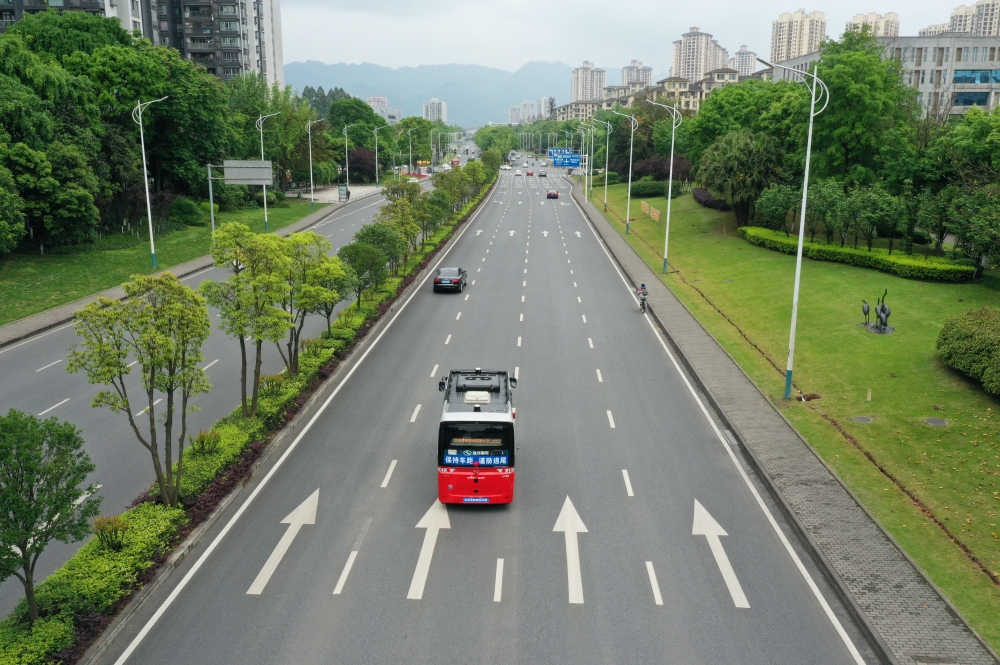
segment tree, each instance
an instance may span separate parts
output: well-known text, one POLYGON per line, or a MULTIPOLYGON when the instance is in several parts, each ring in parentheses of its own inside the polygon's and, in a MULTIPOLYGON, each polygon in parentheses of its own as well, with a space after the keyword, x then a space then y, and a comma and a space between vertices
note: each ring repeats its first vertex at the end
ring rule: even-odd
POLYGON ((351 269, 348 273, 351 279, 351 285, 357 299, 357 306, 360 311, 362 292, 366 289, 380 286, 386 277, 386 268, 387 258, 375 247, 366 243, 358 242, 353 242, 342 247, 338 252, 338 257, 351 269))
POLYGON ((780 152, 774 140, 764 135, 756 135, 743 130, 728 133, 711 146, 702 157, 697 176, 708 188, 723 192, 731 199, 738 225, 748 224, 757 198, 766 187, 777 180, 780 170, 780 152))
POLYGON ((1000 201, 1000 184, 990 183, 970 190, 956 197, 951 204, 954 210, 949 228, 956 237, 956 245, 961 247, 964 254, 975 261, 977 271, 983 267, 984 259, 1000 260, 1000 214, 998 214, 998 201, 1000 201))
POLYGON ((329 297, 320 291, 322 287, 308 282, 324 260, 332 245, 324 237, 313 232, 291 233, 282 243, 282 248, 287 258, 282 275, 283 285, 280 306, 287 316, 289 322, 287 339, 285 343, 286 351, 282 351, 280 344, 275 343, 290 376, 299 373, 299 356, 301 332, 307 315, 315 310, 317 300, 323 300, 329 297))
POLYGON ((127 47, 133 45, 133 36, 123 29, 119 20, 83 12, 39 12, 29 14, 8 29, 8 34, 19 34, 35 52, 48 53, 61 58, 79 52, 91 53, 102 46, 115 45, 127 47))
POLYGON ((384 221, 376 221, 363 227, 354 235, 354 241, 371 245, 377 248, 387 258, 391 272, 395 275, 407 252, 408 246, 407 240, 390 224, 384 221))
POLYGON ((837 206, 844 197, 843 188, 837 181, 831 178, 816 181, 810 185, 808 194, 809 198, 807 209, 808 216, 814 220, 813 227, 820 226, 828 244, 832 242, 838 228, 835 211, 837 206))
MULTIPOLYGON (((416 250, 420 231, 420 227, 417 221, 415 207, 409 200, 404 198, 389 203, 381 208, 375 218, 377 222, 381 222, 388 225, 406 240, 411 250, 416 250)), ((408 257, 405 251, 402 257, 405 268, 408 257)))
POLYGON ((68 543, 84 539, 90 532, 88 520, 98 514, 101 498, 96 496, 99 485, 81 486, 95 467, 84 449, 84 442, 79 432, 72 424, 52 418, 42 421, 31 415, 11 409, 6 416, 0 415, 0 551, 0 577, 6 579, 13 575, 23 583, 28 609, 29 621, 33 623, 39 617, 35 593, 35 568, 39 557, 53 539, 68 543))
POLYGON ((304 297, 311 305, 311 313, 322 314, 327 322, 327 335, 331 335, 331 319, 337 305, 345 299, 346 294, 350 292, 351 286, 350 278, 339 258, 325 255, 318 265, 314 266, 303 289, 304 297))
POLYGON ((933 194, 929 188, 924 189, 920 196, 920 203, 918 211, 918 220, 921 227, 932 236, 935 242, 935 253, 941 253, 944 241, 949 231, 950 217, 953 209, 952 202, 957 195, 957 187, 949 186, 941 190, 937 195, 933 194))
POLYGON ((233 272, 225 282, 204 281, 200 288, 210 305, 220 310, 220 322, 224 333, 238 340, 241 360, 241 401, 244 416, 251 417, 257 414, 262 358, 262 346, 265 341, 277 343, 286 333, 290 324, 287 314, 278 306, 282 299, 284 283, 281 277, 288 261, 278 237, 268 234, 254 234, 243 224, 230 222, 222 225, 214 235, 211 253, 216 267, 228 268, 233 272), (246 344, 247 339, 253 339, 255 348, 255 359, 249 404, 246 390, 248 367, 246 344))
POLYGON ((754 220, 757 225, 776 230, 782 230, 789 236, 796 219, 795 215, 801 203, 801 192, 787 185, 781 184, 772 184, 760 194, 755 203, 754 214, 754 220))
POLYGON ((493 174, 497 173, 504 160, 504 156, 494 146, 489 149, 482 151, 482 161, 485 167, 493 174))
POLYGON ((393 202, 404 198, 414 203, 418 200, 423 190, 419 183, 412 183, 405 180, 401 180, 388 183, 384 189, 384 195, 388 201, 393 202))
POLYGON ((0 256, 10 252, 14 249, 19 241, 25 234, 25 216, 22 211, 24 206, 24 202, 17 193, 12 176, 8 170, 0 166, 0 256))
POLYGON ((89 383, 110 386, 110 390, 101 390, 91 404, 95 407, 106 407, 116 413, 124 413, 137 439, 151 454, 162 504, 177 506, 183 470, 183 452, 191 397, 211 390, 203 371, 198 365, 203 359, 201 347, 210 332, 209 314, 204 298, 169 273, 159 276, 136 276, 122 286, 128 299, 121 301, 101 298, 78 312, 74 326, 81 342, 71 348, 68 369, 72 372, 85 370, 89 383), (146 407, 137 412, 129 396, 130 357, 138 364, 146 407), (162 400, 166 402, 162 417, 158 422, 156 406, 162 400), (142 414, 148 419, 144 434, 136 420, 142 414), (163 455, 161 459, 158 426, 163 425, 163 455), (179 431, 175 437, 175 416, 180 413, 179 431), (176 471, 173 451, 176 444, 176 471))

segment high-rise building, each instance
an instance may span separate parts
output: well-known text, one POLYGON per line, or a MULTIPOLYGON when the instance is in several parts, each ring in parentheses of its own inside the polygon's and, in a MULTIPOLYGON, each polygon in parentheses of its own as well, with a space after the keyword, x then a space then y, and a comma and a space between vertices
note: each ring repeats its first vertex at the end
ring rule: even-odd
POLYGON ((935 36, 947 32, 951 31, 951 23, 944 23, 942 24, 938 24, 932 25, 918 31, 918 36, 925 37, 935 36))
POLYGON ((782 13, 777 20, 772 22, 772 31, 770 57, 772 64, 817 51, 826 34, 826 21, 823 12, 815 11, 807 14, 803 8, 792 13, 782 13))
POLYGON ((157 0, 72 0, 68 2, 61 0, 46 1, 14 0, 0 0, 0 33, 27 14, 31 14, 57 7, 61 11, 82 11, 99 16, 104 16, 118 19, 123 29, 130 32, 138 31, 153 43, 160 43, 159 35, 155 28, 155 23, 158 10, 157 0))
POLYGON ((551 116, 555 101, 553 97, 543 97, 539 99, 538 108, 538 114, 543 119, 547 119, 551 116))
POLYGON ((756 60, 757 56, 755 52, 748 51, 746 45, 741 45, 740 50, 733 55, 729 60, 729 68, 737 71, 740 76, 748 76, 753 74, 756 70, 756 60))
POLYGON ((371 107, 374 112, 384 118, 389 125, 397 124, 402 117, 402 111, 398 109, 388 108, 387 96, 376 95, 367 98, 366 103, 371 107))
POLYGON ((727 67, 729 63, 729 56, 727 51, 708 33, 701 32, 698 27, 691 27, 689 32, 682 35, 682 39, 673 42, 673 62, 670 72, 670 76, 677 76, 685 78, 692 82, 701 80, 708 71, 727 67))
POLYGON ((858 14, 845 24, 845 32, 860 32, 864 26, 868 26, 871 36, 899 36, 899 16, 894 12, 887 12, 884 16, 874 12, 866 14, 858 14))
POLYGON ((509 108, 508 115, 508 124, 515 125, 522 123, 521 113, 521 109, 520 105, 516 105, 509 108))
POLYGON ((530 122, 536 119, 535 108, 535 103, 528 101, 520 103, 520 116, 523 122, 530 122))
POLYGON ((972 21, 976 11, 975 5, 969 6, 965 5, 961 5, 953 9, 950 18, 948 32, 967 33, 971 33, 972 25, 972 21))
POLYGON ((622 68, 622 85, 628 85, 631 83, 636 83, 648 86, 652 85, 652 68, 643 65, 641 61, 632 60, 630 64, 622 68))
POLYGON ((423 118, 430 121, 435 122, 439 120, 447 125, 447 116, 446 103, 436 98, 432 98, 429 102, 423 104, 423 118))
POLYGON ((571 98, 573 102, 580 101, 601 100, 606 81, 606 70, 596 67, 588 61, 584 61, 582 66, 574 69, 572 73, 571 98))

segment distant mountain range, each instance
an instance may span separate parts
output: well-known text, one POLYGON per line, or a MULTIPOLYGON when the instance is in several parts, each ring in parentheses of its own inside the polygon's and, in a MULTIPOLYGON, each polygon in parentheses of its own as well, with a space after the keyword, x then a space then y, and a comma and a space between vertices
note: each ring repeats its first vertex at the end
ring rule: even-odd
POLYGON ((435 97, 447 103, 448 123, 470 128, 484 125, 489 122, 506 123, 508 108, 525 101, 537 102, 543 96, 555 97, 557 106, 569 102, 572 67, 560 62, 529 62, 514 72, 476 65, 425 65, 395 69, 370 63, 354 64, 330 64, 314 61, 286 63, 285 68, 286 82, 299 91, 305 86, 330 88, 339 87, 364 99, 374 95, 385 95, 388 99, 390 108, 399 108, 407 115, 421 115, 424 103, 435 97))

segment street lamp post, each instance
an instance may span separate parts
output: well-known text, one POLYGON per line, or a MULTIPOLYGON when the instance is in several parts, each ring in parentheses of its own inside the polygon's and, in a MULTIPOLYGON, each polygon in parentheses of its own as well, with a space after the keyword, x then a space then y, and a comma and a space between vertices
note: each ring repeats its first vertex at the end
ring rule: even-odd
POLYGON ((771 64, 759 58, 757 60, 769 67, 776 67, 788 71, 808 84, 807 76, 812 79, 809 122, 808 127, 800 218, 792 308, 784 399, 791 400, 794 352, 797 318, 797 311, 800 289, 800 282, 805 230, 805 223, 813 125, 814 118, 825 110, 830 98, 829 91, 826 85, 817 75, 817 67, 815 63, 812 72, 795 70, 784 66, 771 64), (823 105, 817 112, 816 105, 822 99, 823 105))
POLYGON ((627 204, 625 233, 629 235, 631 187, 634 132, 638 126, 638 121, 634 116, 622 114, 611 109, 612 113, 629 119, 631 128, 630 143, 630 154, 629 171, 627 197, 627 204))
POLYGON ((604 212, 607 213, 607 198, 608 176, 609 143, 610 134, 612 130, 612 124, 609 122, 601 120, 596 120, 606 126, 606 161, 604 173, 605 178, 604 197, 604 212))
POLYGON ((373 131, 375 138, 375 158, 376 180, 376 188, 378 187, 379 179, 379 173, 378 150, 378 131, 388 127, 388 125, 383 125, 385 126, 378 127, 373 131))
POLYGON ((413 166, 412 151, 412 131, 416 128, 411 128, 407 130, 409 143, 409 165, 410 175, 412 175, 413 166))
POLYGON ((314 120, 307 123, 306 128, 308 136, 310 181, 310 187, 311 209, 315 211, 314 185, 312 156, 311 135, 311 129, 312 125, 326 121, 325 117, 320 119, 314 120))
POLYGON ((429 139, 431 144, 432 154, 431 167, 435 166, 436 154, 436 150, 435 150, 432 136, 434 132, 438 133, 440 139, 441 130, 429 130, 429 139))
MULTIPOLYGON (((263 123, 267 118, 279 115, 279 113, 274 113, 266 115, 261 114, 256 122, 256 126, 260 133, 261 157, 262 162, 265 159, 264 154, 263 129, 263 123)), ((266 185, 263 185, 263 196, 264 218, 265 223, 264 228, 266 234, 268 231, 268 219, 266 193, 266 185)))
MULTIPOLYGON (((581 135, 581 154, 586 156, 586 141, 587 133, 582 125, 576 129, 581 135)), ((587 169, 583 167, 582 171, 583 183, 583 187, 585 198, 587 197, 587 169)), ((590 160, 588 155, 587 163, 588 169, 590 164, 590 160)))
POLYGON ((345 139, 345 166, 346 168, 345 173, 346 179, 347 201, 348 203, 350 194, 349 189, 349 148, 348 129, 353 126, 356 126, 357 123, 345 125, 343 131, 345 139))
POLYGON ((146 196, 148 225, 149 232, 152 266, 154 269, 157 267, 155 249, 149 190, 149 183, 144 143, 144 131, 142 121, 142 114, 144 109, 149 105, 160 102, 169 97, 165 96, 162 98, 143 103, 137 99, 137 105, 132 113, 133 120, 139 125, 140 129, 141 148, 143 160, 143 167, 145 191, 146 196))
POLYGON ((670 111, 672 118, 672 128, 669 172, 668 191, 665 230, 664 259, 663 257, 663 274, 666 274, 668 270, 668 258, 669 236, 672 194, 672 177, 674 157, 674 142, 676 129, 682 123, 682 117, 680 111, 673 107, 651 101, 647 99, 646 102, 670 111))

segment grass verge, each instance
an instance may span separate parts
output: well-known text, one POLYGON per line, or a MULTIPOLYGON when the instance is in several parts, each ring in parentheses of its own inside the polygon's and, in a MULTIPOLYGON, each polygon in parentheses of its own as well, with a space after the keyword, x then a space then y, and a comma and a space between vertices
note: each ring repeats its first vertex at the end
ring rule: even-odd
MULTIPOLYGON (((854 266, 804 259, 796 351, 795 384, 803 392, 823 395, 810 403, 782 400, 795 257, 749 244, 738 235, 732 214, 705 209, 688 194, 673 201, 670 240, 670 273, 661 278, 731 355, 995 650, 1000 648, 1000 585, 1000 422, 997 418, 1000 401, 987 394, 974 382, 942 365, 934 347, 943 322, 953 315, 997 301, 999 280, 994 269, 972 284, 948 284, 917 281, 854 266), (862 326, 861 298, 873 303, 887 288, 894 334, 874 335, 862 326), (948 420, 945 427, 932 427, 923 419, 931 417, 948 420), (857 416, 872 418, 868 424, 852 420, 857 416)), ((634 199, 628 240, 653 270, 661 271, 665 215, 656 223, 642 212, 634 199)), ((608 220, 624 234, 625 185, 608 187, 608 220)), ((665 198, 648 199, 648 203, 665 212, 665 198)), ((594 202, 600 211, 604 192, 595 190, 594 202)))
MULTIPOLYGON (((76 253, 78 254, 36 256, 17 254, 8 255, 0 261, 0 291, 5 295, 0 301, 0 325, 44 311, 116 286, 128 280, 132 274, 153 274, 148 241, 125 249, 76 253)), ((190 227, 155 239, 158 269, 162 270, 208 254, 211 240, 211 228, 206 227, 190 227)), ((269 230, 276 230, 298 221, 312 212, 309 202, 289 199, 287 207, 268 208, 269 230)), ((246 224, 256 232, 263 232, 263 209, 253 209, 219 213, 216 217, 216 224, 233 221, 246 224)))

